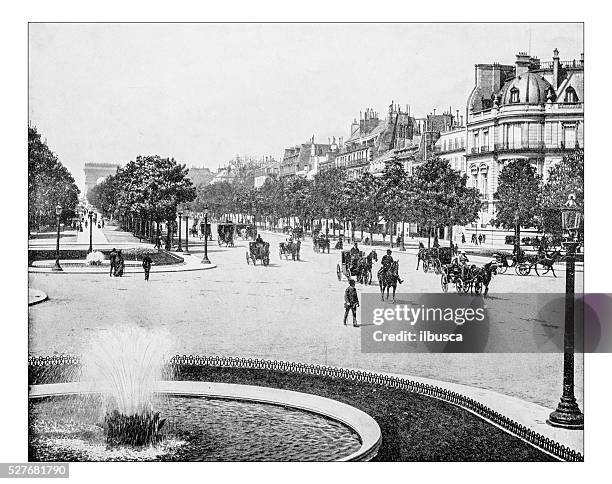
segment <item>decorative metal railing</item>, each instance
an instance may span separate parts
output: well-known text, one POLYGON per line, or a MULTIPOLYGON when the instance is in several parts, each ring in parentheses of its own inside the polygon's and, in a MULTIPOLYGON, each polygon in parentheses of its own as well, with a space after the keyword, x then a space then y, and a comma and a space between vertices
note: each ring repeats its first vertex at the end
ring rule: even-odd
MULTIPOLYGON (((283 361, 219 356, 176 355, 168 362, 174 367, 183 366, 216 367, 246 369, 256 369, 321 376, 362 382, 400 389, 442 400, 461 407, 487 420, 536 447, 564 461, 579 462, 584 460, 583 455, 501 414, 471 398, 437 386, 422 383, 405 378, 364 371, 319 365, 283 361)), ((72 355, 53 355, 55 356, 28 357, 28 365, 33 368, 51 366, 79 365, 79 357, 72 355)))

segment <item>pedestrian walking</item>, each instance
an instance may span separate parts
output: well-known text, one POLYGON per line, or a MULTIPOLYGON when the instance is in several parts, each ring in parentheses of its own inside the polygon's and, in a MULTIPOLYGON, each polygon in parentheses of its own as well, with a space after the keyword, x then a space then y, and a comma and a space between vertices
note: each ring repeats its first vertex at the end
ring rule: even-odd
POLYGON ((152 260, 149 254, 145 254, 142 261, 142 265, 144 270, 145 281, 148 281, 149 279, 150 270, 152 265, 152 260))
POLYGON ((462 233, 461 237, 461 241, 462 245, 466 243, 465 234, 466 233, 462 233))
POLYGON ((347 324, 347 319, 350 310, 353 316, 353 326, 356 327, 358 326, 357 321, 356 314, 359 303, 357 291, 355 287, 355 280, 350 278, 349 283, 349 287, 346 288, 344 298, 344 304, 345 308, 344 321, 343 320, 345 327, 347 324))
POLYGON ((486 243, 486 234, 482 234, 482 242, 485 243, 486 243))
POLYGON ((110 274, 111 278, 114 274, 116 268, 117 256, 117 252, 115 248, 113 248, 110 253, 109 255, 110 263, 110 274))
POLYGON ((121 250, 118 250, 117 253, 115 267, 115 274, 114 272, 115 277, 122 277, 124 272, 125 263, 121 250))
POLYGON ((478 245, 481 245, 482 243, 482 234, 479 234, 478 239, 478 245))

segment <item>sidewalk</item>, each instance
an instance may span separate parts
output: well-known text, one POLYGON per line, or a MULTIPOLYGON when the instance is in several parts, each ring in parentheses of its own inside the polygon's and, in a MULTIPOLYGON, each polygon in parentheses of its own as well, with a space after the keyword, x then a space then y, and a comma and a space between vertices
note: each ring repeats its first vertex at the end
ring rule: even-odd
MULTIPOLYGON (((91 237, 92 235, 92 243, 94 246, 99 245, 103 245, 109 242, 100 228, 99 230, 95 223, 92 226, 91 237)), ((90 229, 89 224, 87 228, 83 225, 83 232, 77 232, 77 238, 76 243, 81 244, 87 244, 89 247, 90 235, 90 229)))

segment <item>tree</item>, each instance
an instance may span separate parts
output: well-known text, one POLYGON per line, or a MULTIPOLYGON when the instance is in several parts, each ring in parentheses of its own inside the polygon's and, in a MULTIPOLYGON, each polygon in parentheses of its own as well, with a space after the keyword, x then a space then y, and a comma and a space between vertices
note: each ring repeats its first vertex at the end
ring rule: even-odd
POLYGON ((101 182, 90 189, 87 194, 87 198, 90 204, 97 208, 105 217, 111 218, 118 208, 117 202, 119 197, 120 189, 118 182, 118 178, 115 174, 107 177, 101 182))
POLYGON ((411 214, 419 224, 428 228, 428 237, 430 237, 432 228, 446 226, 451 227, 455 224, 463 225, 476 221, 481 204, 481 195, 477 189, 467 187, 467 177, 452 168, 447 160, 436 158, 432 158, 416 168, 410 184, 410 192, 414 198, 411 214))
POLYGON ((496 206, 496 217, 491 221, 493 225, 507 229, 514 229, 515 235, 515 249, 518 253, 520 246, 520 235, 521 227, 531 227, 536 226, 540 213, 540 195, 541 177, 537 174, 535 169, 527 159, 516 159, 508 163, 501 171, 498 181, 498 189, 494 196, 497 201, 496 206))
MULTIPOLYGON (((344 215, 342 212, 342 206, 336 202, 339 194, 346 179, 346 171, 335 167, 316 174, 313 181, 313 187, 312 208, 313 216, 321 218, 325 216, 326 220, 330 216, 334 219, 342 219, 344 215)), ((335 233, 335 227, 333 229, 335 233)))
POLYGON ((561 209, 567 201, 569 195, 573 193, 576 197, 577 208, 584 213, 584 153, 582 149, 577 150, 565 156, 563 160, 553 166, 549 171, 548 178, 542 189, 540 199, 541 210, 540 221, 540 226, 545 233, 556 235, 561 235, 562 231, 561 220, 561 209))
POLYGON ((29 204, 28 231, 35 227, 40 228, 43 224, 48 225, 54 224, 56 218, 55 209, 58 204, 63 207, 61 218, 65 220, 74 216, 78 202, 79 191, 70 172, 61 163, 43 140, 35 127, 28 127, 28 200, 29 204))
POLYGON ((172 158, 162 158, 154 154, 153 156, 139 156, 134 160, 127 163, 124 168, 119 168, 116 174, 103 181, 99 186, 89 197, 90 202, 104 213, 117 212, 123 217, 123 222, 127 224, 129 229, 134 229, 134 219, 137 220, 139 233, 145 226, 145 222, 167 222, 168 230, 166 248, 170 248, 172 228, 176 217, 178 206, 194 200, 197 195, 188 174, 188 169, 183 165, 178 163, 172 158))
MULTIPOLYGON (((395 224, 403 219, 407 208, 405 202, 408 198, 408 193, 407 174, 403 167, 403 163, 396 159, 392 159, 387 162, 381 177, 378 196, 381 202, 381 210, 388 227, 395 227, 395 224)), ((390 233, 390 240, 391 247, 393 247, 393 233, 390 233)))

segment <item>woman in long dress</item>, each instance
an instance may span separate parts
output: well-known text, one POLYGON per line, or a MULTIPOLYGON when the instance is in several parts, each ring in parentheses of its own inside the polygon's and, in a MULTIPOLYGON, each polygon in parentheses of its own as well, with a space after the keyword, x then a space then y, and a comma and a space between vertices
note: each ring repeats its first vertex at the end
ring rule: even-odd
POLYGON ((118 277, 122 277, 124 271, 124 267, 125 265, 123 256, 121 250, 118 250, 117 255, 117 259, 115 272, 115 276, 118 277))

